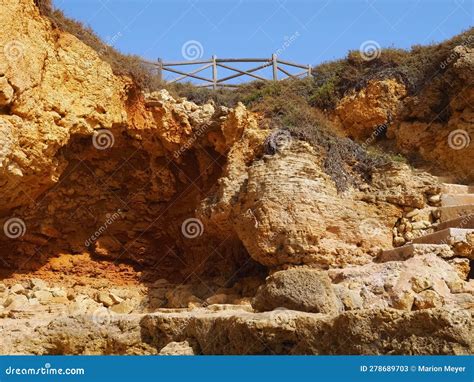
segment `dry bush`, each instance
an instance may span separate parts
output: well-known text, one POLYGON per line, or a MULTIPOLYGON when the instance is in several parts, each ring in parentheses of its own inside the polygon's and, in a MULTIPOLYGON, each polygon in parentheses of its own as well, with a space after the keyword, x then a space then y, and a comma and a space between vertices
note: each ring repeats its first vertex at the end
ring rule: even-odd
MULTIPOLYGON (((345 59, 324 63, 314 68, 313 73, 315 80, 315 88, 311 102, 315 106, 322 108, 331 109, 336 105, 338 100, 344 96, 349 90, 363 88, 369 80, 378 79, 394 78, 405 84, 410 94, 416 94, 422 91, 428 85, 436 85, 436 81, 442 76, 449 75, 450 66, 456 61, 448 58, 453 54, 453 47, 460 45, 474 47, 474 27, 440 44, 434 44, 426 46, 415 46, 410 50, 406 50, 390 48, 381 50, 379 57, 369 61, 364 61, 358 51, 351 51, 345 59)), ((446 105, 440 103, 439 108, 444 109, 446 105)))

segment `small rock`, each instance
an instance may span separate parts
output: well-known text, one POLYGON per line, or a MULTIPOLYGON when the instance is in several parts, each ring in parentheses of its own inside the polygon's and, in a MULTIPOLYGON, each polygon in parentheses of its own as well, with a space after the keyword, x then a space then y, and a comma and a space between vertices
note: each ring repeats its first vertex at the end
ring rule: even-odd
POLYGON ((465 282, 462 280, 454 280, 452 281, 446 281, 446 283, 451 292, 451 293, 456 294, 465 292, 465 282))
POLYGON ((109 296, 113 302, 115 304, 122 303, 124 300, 124 298, 122 298, 113 293, 110 293, 109 296))
POLYGON ((182 342, 172 342, 168 343, 165 347, 162 348, 159 354, 162 355, 195 355, 195 353, 192 347, 187 340, 182 342))
POLYGON ((19 284, 14 284, 10 289, 10 293, 19 294, 23 294, 25 291, 25 289, 23 285, 19 284))
POLYGON ((115 302, 114 301, 108 292, 99 292, 96 296, 96 298, 97 302, 102 303, 104 306, 109 307, 113 305, 114 305, 115 302))
POLYGON ((34 291, 44 289, 48 288, 46 282, 40 279, 34 278, 32 279, 30 279, 28 283, 28 288, 34 290, 34 291))
POLYGON ((414 209, 413 211, 409 212, 404 216, 408 219, 409 219, 414 217, 419 214, 420 210, 418 209, 414 209))
POLYGON ((217 294, 216 294, 206 299, 206 303, 210 305, 217 304, 228 304, 241 297, 237 295, 217 294))
POLYGON ((403 237, 397 236, 396 238, 395 236, 393 243, 395 247, 398 247, 404 245, 406 241, 403 237))
POLYGON ((417 310, 434 308, 443 306, 443 302, 442 298, 439 294, 432 290, 426 290, 416 295, 414 302, 414 309, 417 310))
POLYGON ((435 204, 440 202, 441 200, 441 196, 439 193, 438 195, 434 195, 429 197, 428 200, 431 203, 435 204))
POLYGON ((58 288, 54 288, 50 290, 54 298, 55 297, 67 297, 67 294, 65 290, 58 288))
POLYGON ((412 288, 414 292, 419 293, 425 290, 430 288, 433 284, 432 285, 432 281, 427 278, 414 276, 413 278, 412 276, 411 282, 412 288))
POLYGON ((38 299, 39 302, 43 304, 49 302, 53 297, 52 293, 48 291, 43 290, 39 290, 34 292, 33 296, 38 299))
MULTIPOLYGON (((412 226, 413 230, 421 230, 427 227, 427 222, 423 221, 420 221, 412 223, 412 226)), ((429 221, 428 223, 428 227, 430 225, 429 221)))
POLYGON ((10 295, 6 300, 3 305, 7 308, 11 310, 21 310, 27 307, 29 302, 27 297, 23 295, 10 295))
POLYGON ((133 300, 126 300, 109 308, 109 310, 115 313, 122 314, 128 314, 132 312, 135 306, 135 304, 131 301, 133 300))
POLYGON ((396 309, 410 311, 411 312, 415 297, 413 292, 409 291, 401 291, 403 292, 392 295, 392 307, 396 309))

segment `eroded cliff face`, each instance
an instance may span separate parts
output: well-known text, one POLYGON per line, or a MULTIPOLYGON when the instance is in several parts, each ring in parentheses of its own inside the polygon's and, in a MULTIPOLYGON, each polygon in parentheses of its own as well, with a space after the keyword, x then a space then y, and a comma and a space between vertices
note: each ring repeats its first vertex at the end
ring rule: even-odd
MULTIPOLYGON (((0 344, 0 353, 69 354, 297 354, 468 353, 473 351, 472 313, 474 289, 468 275, 474 242, 466 242, 462 252, 450 245, 401 255, 383 252, 407 236, 407 225, 423 216, 431 230, 431 211, 439 205, 441 187, 436 177, 390 161, 342 193, 323 169, 324 151, 282 131, 272 131, 241 104, 232 109, 210 103, 202 105, 174 98, 165 90, 143 95, 129 78, 116 76, 97 54, 74 37, 55 29, 39 14, 32 0, 2 1, 0 41, 4 46, 0 80, 0 215, 3 231, 0 237, 1 282, 0 287, 0 330, 16 333, 0 344)), ((342 102, 338 112, 350 114, 347 120, 357 138, 391 114, 396 115, 406 93, 401 85, 394 82, 373 84, 342 102)))
POLYGON ((474 160, 474 152, 471 142, 474 136, 472 100, 474 96, 473 76, 474 66, 474 49, 461 45, 456 47, 441 65, 438 70, 426 84, 414 94, 408 94, 404 85, 392 79, 370 81, 368 85, 359 91, 354 91, 343 98, 336 108, 336 114, 341 125, 346 134, 361 141, 370 143, 379 138, 388 138, 392 146, 409 157, 420 158, 426 161, 431 170, 459 183, 471 183, 474 179, 472 164, 474 160))

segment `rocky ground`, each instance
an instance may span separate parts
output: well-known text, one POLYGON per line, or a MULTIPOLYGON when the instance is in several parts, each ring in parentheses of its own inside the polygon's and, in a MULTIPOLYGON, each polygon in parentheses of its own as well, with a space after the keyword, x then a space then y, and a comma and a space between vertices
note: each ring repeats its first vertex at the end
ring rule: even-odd
MULTIPOLYGON (((433 129, 425 126, 408 139, 408 121, 397 120, 386 133, 401 149, 416 151, 428 159, 434 155, 460 171, 443 177, 391 160, 370 171, 370 179, 344 168, 353 179, 343 193, 325 169, 324 152, 317 146, 272 127, 241 104, 232 109, 211 103, 200 105, 172 96, 165 90, 149 93, 140 91, 130 78, 114 75, 109 65, 98 58, 97 53, 76 38, 57 29, 39 13, 32 0, 2 3, 0 40, 4 45, 5 60, 0 61, 0 219, 3 230, 0 240, 0 354, 472 354, 474 348, 473 313, 474 208, 473 189, 465 185, 471 180, 472 145, 453 146, 446 129, 454 125, 470 134, 473 114, 469 103, 453 99, 451 119, 433 129)), ((410 127, 421 114, 414 99, 408 100, 402 86, 393 81, 368 84, 366 88, 348 95, 336 109, 342 130, 356 139, 366 139, 368 129, 411 106, 410 127)), ((453 75, 472 80, 472 50, 460 48, 453 75)), ((462 97, 472 97, 472 87, 467 87, 462 97)))

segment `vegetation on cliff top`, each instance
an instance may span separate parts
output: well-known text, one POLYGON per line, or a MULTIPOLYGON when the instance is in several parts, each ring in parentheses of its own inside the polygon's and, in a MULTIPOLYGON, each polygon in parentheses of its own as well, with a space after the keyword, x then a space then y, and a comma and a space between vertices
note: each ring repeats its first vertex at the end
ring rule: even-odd
POLYGON ((34 0, 42 15, 47 17, 52 23, 54 27, 58 28, 73 35, 97 52, 102 59, 111 65, 113 72, 117 75, 126 75, 131 77, 140 88, 150 90, 154 90, 162 88, 162 84, 153 69, 142 62, 140 57, 135 55, 126 55, 121 53, 101 40, 92 29, 75 20, 66 17, 63 12, 53 7, 52 0, 34 0))
MULTIPOLYGON (((35 0, 42 14, 50 19, 54 26, 72 34, 97 51, 102 59, 110 64, 115 74, 131 76, 137 85, 145 90, 150 91, 166 88, 175 96, 185 97, 199 105, 213 100, 218 105, 233 107, 239 102, 243 103, 251 110, 259 113, 270 127, 289 130, 293 136, 307 141, 325 153, 326 158, 324 166, 327 173, 332 176, 339 190, 344 190, 350 184, 356 183, 358 178, 369 181, 373 170, 391 159, 377 150, 369 150, 346 138, 338 137, 331 125, 324 112, 334 108, 340 99, 351 90, 363 88, 370 80, 394 78, 406 85, 409 94, 416 94, 435 78, 444 74, 455 60, 449 59, 455 46, 460 45, 474 47, 474 27, 442 43, 425 46, 414 46, 410 51, 392 48, 382 49, 374 59, 364 60, 359 51, 350 51, 346 58, 321 64, 313 69, 313 77, 309 78, 276 82, 265 82, 257 81, 244 84, 236 89, 225 89, 213 90, 196 87, 189 83, 179 84, 162 84, 153 69, 142 62, 138 56, 124 55, 102 41, 92 30, 81 23, 66 17, 60 10, 54 9, 50 0, 35 0)), ((440 105, 440 109, 444 109, 444 105, 440 105)))

